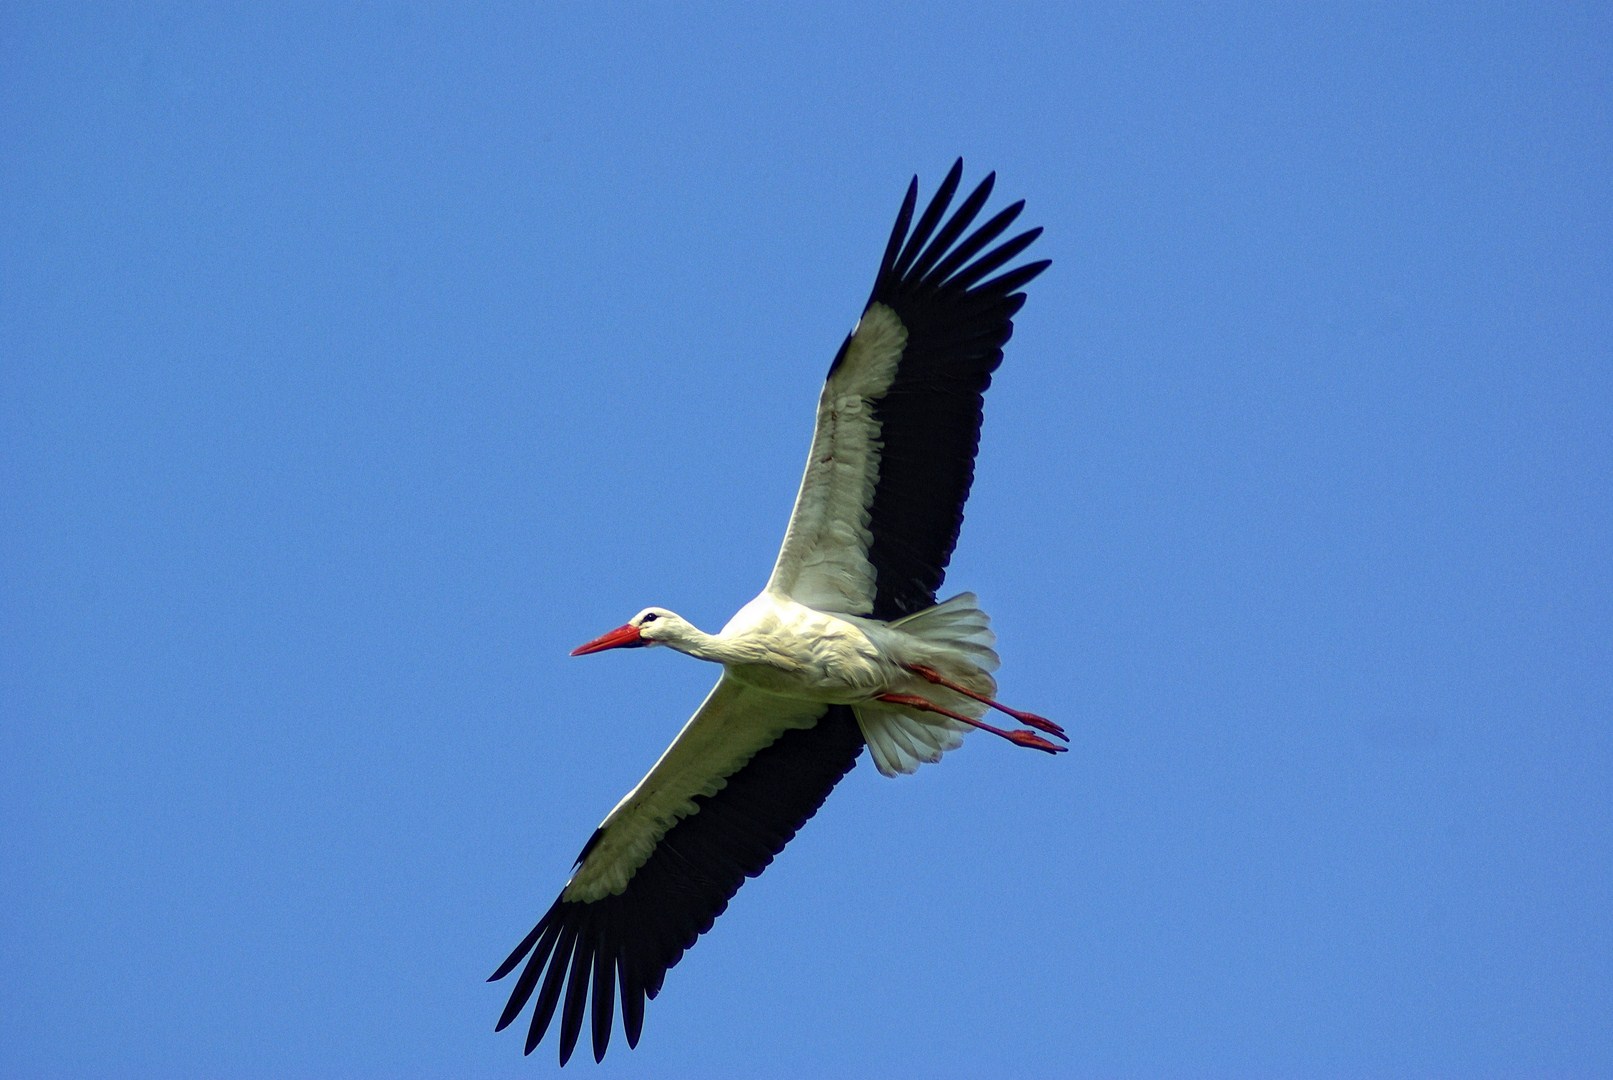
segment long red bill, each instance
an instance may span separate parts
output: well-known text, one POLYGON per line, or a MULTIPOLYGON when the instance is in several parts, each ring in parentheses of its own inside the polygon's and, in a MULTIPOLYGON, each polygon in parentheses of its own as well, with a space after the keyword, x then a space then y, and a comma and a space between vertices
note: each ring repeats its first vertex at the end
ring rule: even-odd
POLYGON ((574 649, 570 655, 579 656, 620 647, 636 647, 644 644, 638 627, 628 624, 611 631, 574 649))

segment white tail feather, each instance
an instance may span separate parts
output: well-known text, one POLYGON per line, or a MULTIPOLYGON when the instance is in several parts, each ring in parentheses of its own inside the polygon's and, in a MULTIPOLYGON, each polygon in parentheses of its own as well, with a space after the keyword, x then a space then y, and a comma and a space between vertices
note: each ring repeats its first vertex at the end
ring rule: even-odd
MULTIPOLYGON (((951 680, 985 695, 995 693, 995 681, 990 675, 999 665, 988 617, 979 609, 976 595, 965 592, 922 611, 895 620, 889 626, 902 634, 906 661, 931 666, 951 680)), ((910 774, 922 764, 938 762, 942 754, 961 745, 969 726, 940 715, 878 702, 866 702, 854 709, 876 767, 886 776, 910 774)), ((985 712, 983 704, 914 676, 914 685, 896 689, 916 694, 963 715, 977 718, 985 712)))

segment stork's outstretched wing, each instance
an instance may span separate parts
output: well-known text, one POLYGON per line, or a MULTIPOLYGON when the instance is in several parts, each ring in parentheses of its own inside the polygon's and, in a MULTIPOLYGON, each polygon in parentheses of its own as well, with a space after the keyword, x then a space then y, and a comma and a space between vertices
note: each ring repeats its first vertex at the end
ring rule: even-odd
POLYGON ((656 997, 666 972, 723 911, 746 877, 758 875, 820 806, 863 749, 863 739, 849 707, 791 700, 748 689, 725 675, 655 766, 606 818, 581 852, 574 874, 550 909, 491 977, 500 980, 525 962, 496 1029, 506 1028, 538 992, 525 1046, 530 1054, 560 1009, 560 1063, 572 1055, 591 999, 593 1051, 599 1061, 608 1043, 618 989, 628 1045, 639 1041, 646 997, 656 997))
POLYGON ((963 172, 959 159, 914 225, 918 179, 912 182, 895 223, 866 310, 835 358, 820 400, 811 451, 783 546, 767 588, 821 610, 892 619, 932 605, 956 542, 972 480, 982 418, 982 400, 1025 298, 1020 289, 1050 265, 1046 259, 998 273, 1041 235, 1038 227, 997 243, 1024 207, 1018 201, 970 231, 993 189, 995 174, 989 175, 946 217, 963 172))

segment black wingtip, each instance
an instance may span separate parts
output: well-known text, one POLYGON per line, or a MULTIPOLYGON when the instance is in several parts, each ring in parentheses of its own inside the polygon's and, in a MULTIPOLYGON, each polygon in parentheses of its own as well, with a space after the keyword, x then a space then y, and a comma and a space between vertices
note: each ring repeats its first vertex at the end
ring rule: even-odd
POLYGON ((902 243, 906 236, 916 205, 918 190, 918 177, 915 175, 910 182, 888 240, 886 250, 881 260, 881 269, 890 267, 897 257, 902 243))
POLYGON ((570 967, 561 1014, 560 1042, 559 1049, 561 1066, 565 1065, 574 1051, 581 1033, 592 968, 592 938, 595 932, 593 921, 585 912, 584 921, 570 967))
POLYGON ((563 981, 571 965, 571 960, 577 941, 577 924, 568 921, 561 931, 554 951, 549 959, 549 963, 529 1025, 526 1042, 525 1052, 530 1053, 541 1041, 552 1020, 559 1001, 563 981))
POLYGON ((547 915, 529 932, 488 979, 487 982, 496 982, 507 976, 533 948, 547 927, 549 920, 547 915))
POLYGON ((891 268, 892 273, 899 277, 906 276, 915 261, 922 253, 936 228, 941 222, 961 181, 962 171, 961 156, 948 172, 917 221, 891 268))
POLYGON ((983 284, 982 288, 1011 295, 1023 295, 1017 292, 1038 276, 1052 264, 1051 258, 1030 263, 1000 275, 983 284))
POLYGON ((962 201, 907 270, 908 275, 917 280, 928 280, 937 264, 953 247, 974 221, 988 200, 995 187, 995 173, 991 173, 962 201))
POLYGON ((616 964, 611 948, 603 943, 611 937, 602 927, 594 956, 591 1036, 592 1049, 596 1063, 601 1062, 609 1042, 612 1027, 616 964))

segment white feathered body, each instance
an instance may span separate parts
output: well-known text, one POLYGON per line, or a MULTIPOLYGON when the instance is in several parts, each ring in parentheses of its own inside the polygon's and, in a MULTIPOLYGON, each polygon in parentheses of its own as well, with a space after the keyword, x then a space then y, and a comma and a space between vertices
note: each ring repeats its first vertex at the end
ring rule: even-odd
POLYGON ((717 637, 723 644, 722 661, 730 675, 749 687, 786 698, 852 705, 878 768, 887 775, 908 773, 959 745, 967 726, 944 717, 873 700, 885 693, 918 695, 968 716, 979 718, 986 708, 974 699, 933 684, 909 670, 921 665, 974 692, 991 697, 997 687, 991 673, 999 666, 988 618, 978 607, 975 595, 966 593, 891 623, 844 614, 827 613, 766 591, 737 612, 717 637))

